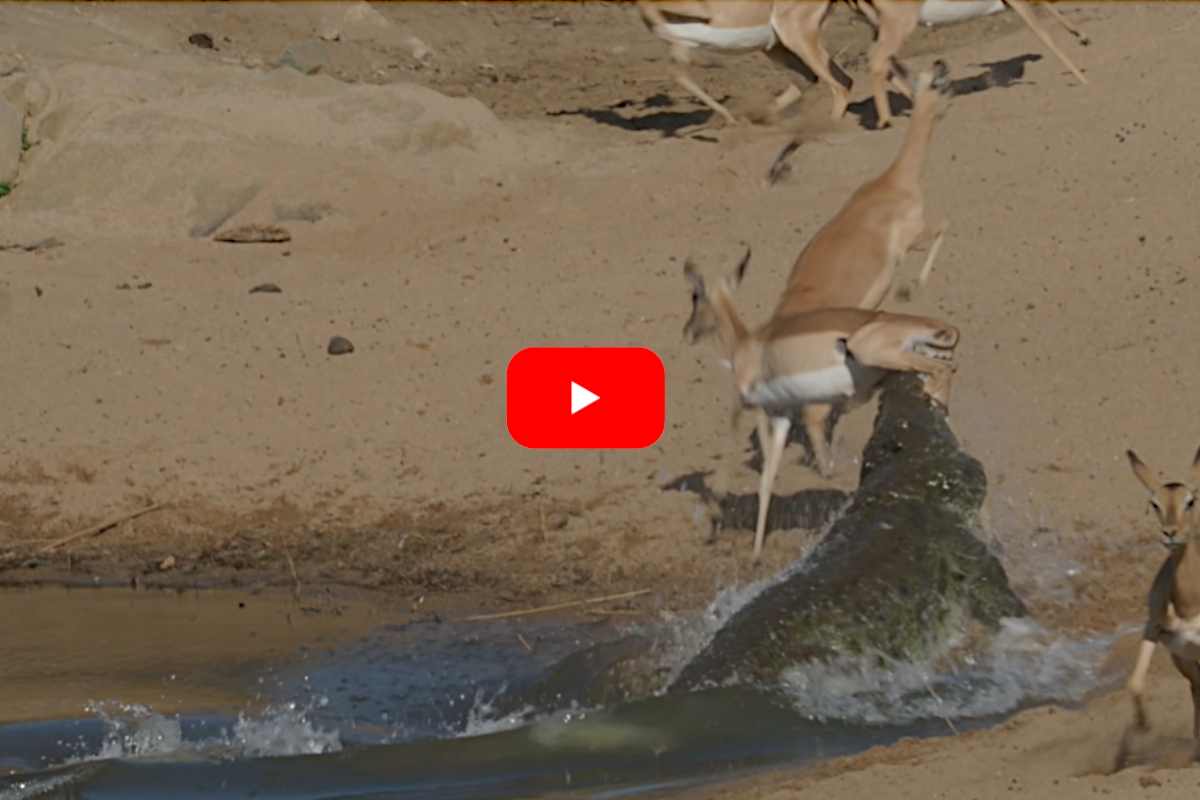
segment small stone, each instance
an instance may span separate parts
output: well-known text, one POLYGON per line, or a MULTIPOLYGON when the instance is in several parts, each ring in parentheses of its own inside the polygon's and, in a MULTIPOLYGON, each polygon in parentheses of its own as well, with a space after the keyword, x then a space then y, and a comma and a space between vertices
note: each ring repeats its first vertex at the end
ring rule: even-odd
POLYGON ((281 293, 282 289, 277 285, 273 283, 264 283, 254 286, 250 291, 250 293, 281 293))
POLYGON ((159 571, 168 571, 174 568, 176 564, 176 558, 172 555, 170 555, 158 563, 157 567, 159 571))
POLYGON ((1139 779, 1139 783, 1142 788, 1161 787, 1162 783, 1155 777, 1151 775, 1142 775, 1139 779))
POLYGON ((338 355, 351 353, 355 350, 353 344, 346 338, 339 336, 335 336, 330 339, 327 350, 330 355, 338 355))
POLYGON ((248 224, 218 232, 214 237, 215 241, 234 243, 279 243, 286 242, 291 240, 290 232, 280 226, 257 224, 248 224))
POLYGON ((281 56, 276 66, 281 67, 287 66, 295 69, 306 75, 311 75, 319 71, 323 71, 327 74, 331 72, 331 64, 327 51, 319 39, 306 39, 292 46, 281 56))
POLYGON ((214 41, 210 34, 201 32, 197 32, 190 35, 187 40, 190 44, 203 49, 214 49, 214 41))
POLYGON ((27 559, 22 563, 22 567, 29 569, 35 568, 39 566, 43 563, 40 559, 31 557, 27 559))

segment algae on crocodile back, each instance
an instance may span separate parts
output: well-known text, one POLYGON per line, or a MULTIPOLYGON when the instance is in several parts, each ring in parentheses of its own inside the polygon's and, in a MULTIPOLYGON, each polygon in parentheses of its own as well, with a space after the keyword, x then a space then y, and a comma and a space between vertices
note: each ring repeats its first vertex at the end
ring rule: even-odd
POLYGON ((799 569, 762 593, 736 613, 698 656, 688 663, 668 691, 687 691, 715 684, 776 682, 786 668, 814 660, 877 655, 881 661, 925 659, 941 654, 973 618, 995 629, 1002 618, 1027 615, 1023 602, 1012 592, 1002 566, 969 528, 986 495, 986 476, 980 463, 961 449, 941 409, 922 392, 919 377, 899 374, 885 380, 873 433, 864 451, 859 489, 853 502, 799 569))

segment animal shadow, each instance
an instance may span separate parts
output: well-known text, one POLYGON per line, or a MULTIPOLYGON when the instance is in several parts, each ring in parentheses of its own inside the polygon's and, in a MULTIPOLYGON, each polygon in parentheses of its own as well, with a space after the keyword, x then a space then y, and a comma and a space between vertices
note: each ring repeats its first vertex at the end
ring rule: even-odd
MULTIPOLYGON (((853 498, 854 492, 824 489, 799 491, 790 495, 772 496, 767 518, 766 531, 797 529, 816 530, 823 528, 837 518, 853 498)), ((685 475, 661 487, 665 491, 685 491, 695 493, 714 513, 715 520, 711 541, 715 541, 722 529, 754 530, 757 522, 758 504, 757 494, 717 494, 705 483, 709 472, 698 472, 685 475)))
MULTIPOLYGON (((802 466, 816 469, 816 465, 813 456, 813 447, 798 413, 792 417, 792 423, 786 445, 797 444, 804 448, 805 454, 796 462, 802 466)), ((743 465, 750 469, 761 474, 764 458, 762 445, 756 426, 749 435, 749 445, 752 452, 751 457, 743 465)), ((827 442, 831 443, 832 433, 839 419, 848 410, 843 406, 835 406, 826 421, 823 434, 827 442)))
POLYGON ((642 101, 626 100, 598 109, 584 108, 548 112, 548 116, 582 116, 601 124, 609 125, 628 131, 659 131, 666 137, 675 137, 681 129, 706 124, 714 113, 707 109, 684 111, 664 110, 630 116, 617 112, 624 109, 668 109, 676 105, 675 100, 659 92, 642 101))
MULTIPOLYGON (((994 87, 1007 88, 1023 82, 1026 63, 1042 60, 1041 54, 1026 54, 1001 61, 978 64, 985 71, 972 76, 951 80, 951 88, 953 96, 960 96, 980 92, 994 87)), ((848 112, 857 116, 860 125, 869 130, 877 128, 879 119, 875 107, 873 98, 869 97, 859 102, 853 103, 848 107, 848 112)), ((910 100, 895 92, 888 92, 889 108, 894 117, 910 112, 912 105, 910 100)))

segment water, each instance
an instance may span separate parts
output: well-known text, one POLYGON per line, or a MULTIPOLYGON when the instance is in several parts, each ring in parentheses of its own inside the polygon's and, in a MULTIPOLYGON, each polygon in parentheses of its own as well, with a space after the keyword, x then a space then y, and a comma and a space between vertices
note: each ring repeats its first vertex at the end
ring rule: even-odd
MULTIPOLYGON (((768 689, 730 688, 685 695, 652 696, 603 708, 531 706, 524 693, 551 665, 570 653, 620 635, 610 627, 530 618, 510 622, 377 624, 355 635, 275 652, 269 659, 239 661, 235 682, 226 669, 210 666, 205 674, 222 676, 218 695, 193 685, 189 703, 164 694, 164 706, 114 695, 82 704, 66 718, 33 719, 0 726, 0 770, 15 773, 0 779, 0 800, 35 797, 128 800, 147 798, 435 798, 516 798, 566 792, 588 797, 628 796, 785 763, 794 766, 852 753, 910 736, 936 736, 991 725, 1022 709, 1044 703, 1072 704, 1092 687, 1111 638, 1076 642, 1057 637, 1028 621, 1011 621, 987 643, 964 643, 952 656, 930 664, 895 664, 887 671, 856 662, 789 669, 780 686, 768 689), (241 693, 241 705, 211 700, 241 693)), ((649 653, 663 687, 721 624, 767 583, 722 593, 703 615, 639 631, 657 637, 649 653)), ((123 675, 109 675, 104 687, 124 687, 123 675)))

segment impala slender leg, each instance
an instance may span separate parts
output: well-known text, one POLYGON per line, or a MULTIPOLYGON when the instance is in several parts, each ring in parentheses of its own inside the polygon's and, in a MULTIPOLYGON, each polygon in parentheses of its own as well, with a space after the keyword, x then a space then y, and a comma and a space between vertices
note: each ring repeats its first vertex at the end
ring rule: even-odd
POLYGON ((942 218, 934 222, 927 224, 916 245, 917 247, 932 238, 932 243, 929 248, 925 262, 917 278, 917 287, 921 289, 927 281, 934 262, 942 244, 945 233, 948 226, 948 219, 942 218))
POLYGON ((802 421, 810 442, 811 451, 818 473, 824 478, 828 479, 832 474, 832 459, 828 451, 825 433, 826 422, 834 409, 831 405, 812 404, 802 407, 802 421))
POLYGON ((690 59, 687 49, 680 45, 672 45, 671 56, 676 63, 673 69, 673 75, 677 83, 692 94, 715 113, 721 116, 731 125, 735 125, 737 121, 733 114, 701 88, 691 77, 685 67, 690 64, 690 59))
POLYGON ((1090 38, 1066 18, 1054 5, 1054 0, 1043 3, 1043 8, 1061 24, 1065 28, 1078 39, 1081 45, 1086 45, 1090 44, 1090 38))
POLYGON ((1154 641, 1144 639, 1141 643, 1135 666, 1126 685, 1134 706, 1136 725, 1143 730, 1149 729, 1148 720, 1142 700, 1145 681, 1156 645, 1154 641))
POLYGON ((760 559, 765 533, 768 512, 773 486, 790 430, 791 422, 787 416, 770 417, 771 432, 764 458, 764 465, 760 483, 758 516, 756 528, 753 561, 756 565, 760 559))
POLYGON ((1058 46, 1036 19, 1032 11, 1027 4, 1026 0, 1004 0, 1008 5, 1018 14, 1031 30, 1043 43, 1068 69, 1082 84, 1088 84, 1087 80, 1082 73, 1058 46))
MULTIPOLYGON (((835 120, 843 117, 847 108, 851 80, 831 57, 820 38, 821 25, 830 4, 818 2, 776 4, 772 20, 781 45, 797 57, 822 81, 829 87, 833 100, 831 115, 835 120)), ((776 47, 767 52, 778 63, 787 66, 776 47)))

